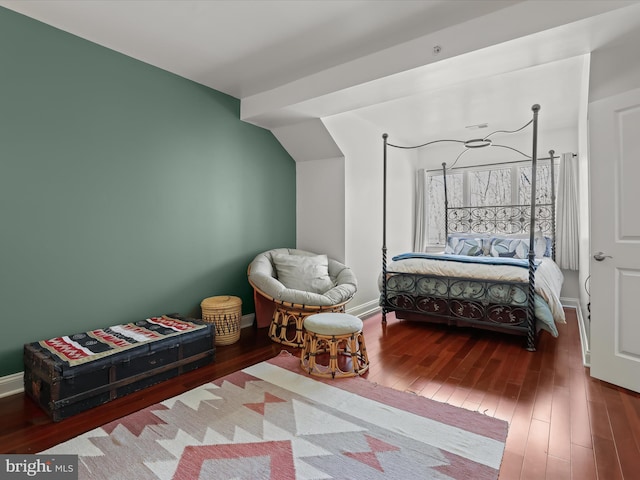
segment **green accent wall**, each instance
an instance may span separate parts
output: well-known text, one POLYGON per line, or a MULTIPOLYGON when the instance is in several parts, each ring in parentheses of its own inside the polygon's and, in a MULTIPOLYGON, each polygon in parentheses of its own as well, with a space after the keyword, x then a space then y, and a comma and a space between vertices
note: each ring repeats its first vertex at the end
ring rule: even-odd
POLYGON ((172 312, 200 316, 200 301, 207 296, 236 295, 243 300, 243 315, 254 311, 252 295, 245 269, 256 254, 271 248, 295 246, 295 163, 270 132, 239 120, 239 100, 0 7, 0 321, 0 377, 23 370, 22 344, 172 312))

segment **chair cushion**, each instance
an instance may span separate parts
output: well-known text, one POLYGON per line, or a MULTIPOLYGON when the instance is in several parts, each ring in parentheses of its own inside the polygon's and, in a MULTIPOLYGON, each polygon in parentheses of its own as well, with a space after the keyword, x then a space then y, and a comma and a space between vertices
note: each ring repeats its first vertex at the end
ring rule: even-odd
POLYGON ((327 255, 293 255, 280 253, 272 254, 273 263, 275 267, 278 280, 288 288, 323 294, 335 286, 328 272, 328 259, 327 255))
POLYGON ((355 316, 344 313, 338 313, 329 312, 310 315, 304 319, 304 327, 307 331, 322 335, 345 335, 361 331, 363 327, 363 321, 355 316))
POLYGON ((282 254, 305 256, 316 255, 316 254, 296 249, 280 248, 261 253, 254 258, 249 267, 249 279, 255 287, 265 294, 277 300, 290 303, 314 306, 328 306, 340 304, 350 299, 355 293, 357 289, 357 279, 350 268, 328 257, 328 274, 335 286, 324 293, 318 293, 286 287, 277 277, 277 272, 272 259, 273 255, 282 254))

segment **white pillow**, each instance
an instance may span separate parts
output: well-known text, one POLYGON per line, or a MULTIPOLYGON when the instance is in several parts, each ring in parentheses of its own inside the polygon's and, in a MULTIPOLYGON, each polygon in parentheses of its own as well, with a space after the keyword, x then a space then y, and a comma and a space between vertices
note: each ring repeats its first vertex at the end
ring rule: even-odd
POLYGON ((333 288, 335 286, 328 273, 328 259, 327 255, 292 255, 280 253, 275 253, 272 257, 275 267, 278 280, 289 289, 292 289, 322 294, 333 288))
POLYGON ((542 258, 545 256, 547 248, 547 242, 545 238, 541 229, 538 229, 534 234, 534 249, 536 258, 542 258))

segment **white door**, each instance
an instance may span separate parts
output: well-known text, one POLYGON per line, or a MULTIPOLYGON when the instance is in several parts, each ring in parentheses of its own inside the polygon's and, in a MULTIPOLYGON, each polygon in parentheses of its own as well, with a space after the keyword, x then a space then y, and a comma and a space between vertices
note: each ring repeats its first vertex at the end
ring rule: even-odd
POLYGON ((591 324, 591 376, 635 391, 640 393, 640 163, 640 88, 591 103, 589 107, 589 149, 591 208, 591 260, 590 264, 591 324))

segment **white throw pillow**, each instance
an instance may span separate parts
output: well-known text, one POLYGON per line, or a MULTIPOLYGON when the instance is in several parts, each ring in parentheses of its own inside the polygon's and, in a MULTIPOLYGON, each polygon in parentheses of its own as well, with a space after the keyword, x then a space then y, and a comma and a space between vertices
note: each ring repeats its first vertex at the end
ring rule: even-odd
POLYGON ((540 228, 534 233, 534 249, 536 258, 544 258, 547 248, 547 242, 540 228))
POLYGON ((327 255, 293 255, 278 253, 271 255, 276 269, 277 278, 286 288, 322 294, 333 288, 335 286, 328 273, 328 259, 327 255))

